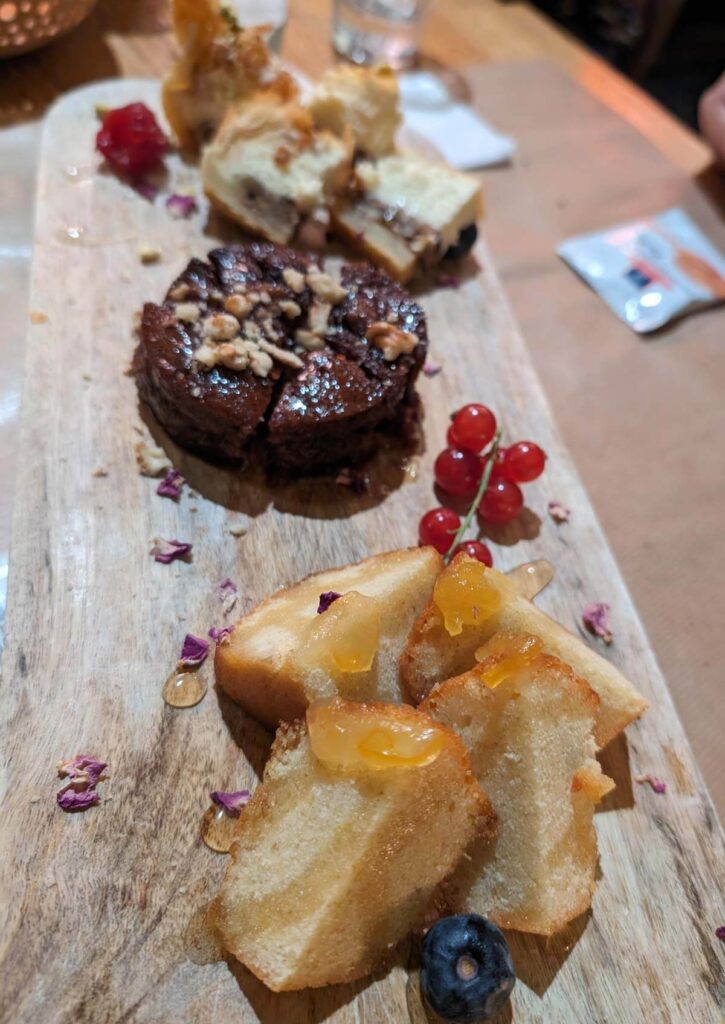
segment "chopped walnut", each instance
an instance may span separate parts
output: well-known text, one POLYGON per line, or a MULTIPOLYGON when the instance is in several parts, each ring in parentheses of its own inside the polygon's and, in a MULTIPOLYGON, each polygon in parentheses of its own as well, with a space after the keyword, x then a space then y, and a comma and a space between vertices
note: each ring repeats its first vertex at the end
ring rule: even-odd
POLYGON ((259 347, 262 351, 267 353, 277 361, 293 368, 301 369, 304 365, 303 360, 293 352, 266 341, 259 341, 259 347))
POLYGON ((193 303, 186 302, 175 305, 175 315, 178 320, 188 323, 194 323, 198 321, 200 316, 200 307, 193 303))
POLYGON ((295 333, 294 338, 296 343, 304 349, 308 351, 318 350, 324 348, 325 344, 324 338, 308 330, 302 329, 298 329, 295 333))
POLYGON ((239 323, 236 317, 226 314, 221 313, 209 316, 205 319, 203 329, 204 336, 215 342, 230 341, 238 335, 239 329, 239 323))
POLYGON ((332 308, 330 304, 322 302, 313 302, 310 309, 309 316, 309 327, 312 332, 321 337, 327 333, 329 322, 329 318, 332 308))
POLYGON ((259 377, 266 378, 273 367, 273 360, 270 354, 260 350, 250 356, 250 365, 252 372, 259 377))
POLYGON ((138 253, 140 261, 145 265, 155 264, 155 263, 159 262, 161 255, 160 250, 148 244, 143 244, 139 246, 138 253))
POLYGON ((288 267, 283 270, 282 276, 285 283, 291 290, 297 294, 302 293, 305 287, 305 278, 303 274, 293 268, 288 267))
POLYGON ((370 326, 366 333, 366 339, 381 350, 383 357, 386 361, 393 361, 403 354, 410 354, 419 342, 414 334, 403 330, 385 321, 377 321, 370 326))
POLYGON ((226 312, 231 314, 239 320, 244 319, 253 310, 253 303, 249 295, 241 294, 232 294, 224 301, 224 308, 226 312))
POLYGON ((292 300, 281 300, 278 305, 281 312, 289 319, 294 319, 300 316, 302 311, 300 306, 292 300))
POLYGON ((328 274, 320 271, 310 271, 306 276, 307 282, 314 294, 324 302, 333 304, 342 300, 347 294, 347 290, 343 287, 328 274))
POLYGON ((141 474, 146 476, 155 477, 163 473, 172 468, 172 464, 161 447, 150 444, 145 441, 140 441, 135 446, 135 451, 137 463, 141 474))
POLYGON ((173 288, 169 293, 169 298, 175 301, 182 301, 187 298, 192 290, 187 283, 182 283, 173 288))

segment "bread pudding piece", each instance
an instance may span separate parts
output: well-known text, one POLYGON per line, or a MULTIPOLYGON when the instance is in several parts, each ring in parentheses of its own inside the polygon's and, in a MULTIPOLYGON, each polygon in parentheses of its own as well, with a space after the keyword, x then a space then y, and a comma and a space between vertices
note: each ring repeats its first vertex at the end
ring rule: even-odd
POLYGON ((459 554, 440 575, 432 599, 413 627, 401 659, 401 680, 413 702, 422 701, 437 683, 472 669, 476 662, 475 651, 498 630, 536 634, 542 641, 546 652, 559 658, 585 679, 599 697, 595 734, 597 745, 604 746, 647 708, 647 703, 615 666, 591 649, 588 645, 565 629, 521 595, 512 581, 494 569, 487 569, 465 554, 459 554))
POLYGON ((378 704, 354 704, 340 701, 311 708, 306 720, 279 730, 262 782, 243 811, 222 887, 208 914, 208 923, 223 945, 274 992, 352 981, 369 973, 430 913, 439 883, 455 868, 467 846, 481 833, 491 834, 494 819, 489 803, 473 777, 465 748, 457 735, 411 707, 378 704))
POLYGON ((217 0, 172 0, 173 26, 179 52, 162 84, 162 98, 165 114, 182 148, 197 149, 212 137, 229 107, 234 101, 264 92, 275 96, 281 101, 291 101, 298 96, 298 85, 288 73, 279 69, 268 50, 262 28, 241 29, 217 0))
POLYGON ((500 926, 550 936, 589 907, 595 887, 597 844, 592 807, 615 785, 602 773, 595 756, 594 728, 599 700, 589 686, 560 660, 542 653, 538 638, 496 633, 491 643, 492 652, 472 671, 438 685, 420 708, 458 733, 469 751, 476 777, 491 799, 498 818, 498 835, 494 842, 478 841, 445 887, 454 910, 482 914, 500 926))
POLYGON ((201 167, 204 190, 215 207, 248 230, 277 243, 286 244, 311 221, 318 220, 324 228, 327 223, 327 208, 349 179, 352 151, 349 138, 342 139, 329 132, 315 129, 310 114, 296 103, 284 103, 269 94, 235 104, 229 109, 216 136, 204 152, 201 167))
POLYGON ((306 104, 317 127, 328 130, 342 139, 351 130, 356 151, 369 157, 377 158, 393 152, 395 148, 395 134, 402 120, 399 108, 399 89, 396 74, 387 65, 367 68, 341 64, 325 72, 306 104))
POLYGON ((477 221, 483 213, 481 185, 476 178, 416 154, 400 152, 384 156, 377 160, 361 160, 354 166, 358 189, 354 196, 340 199, 332 209, 332 229, 399 280, 408 281, 418 270, 434 265, 449 255, 461 255, 475 242, 477 221))
POLYGON ((432 547, 389 552, 340 568, 318 573, 269 597, 236 624, 228 642, 216 647, 215 672, 219 686, 251 715, 270 727, 301 717, 312 700, 338 696, 358 700, 380 700, 399 702, 403 699, 398 680, 398 660, 414 620, 428 601, 443 560, 432 547), (324 611, 318 612, 322 595, 339 595, 324 611))

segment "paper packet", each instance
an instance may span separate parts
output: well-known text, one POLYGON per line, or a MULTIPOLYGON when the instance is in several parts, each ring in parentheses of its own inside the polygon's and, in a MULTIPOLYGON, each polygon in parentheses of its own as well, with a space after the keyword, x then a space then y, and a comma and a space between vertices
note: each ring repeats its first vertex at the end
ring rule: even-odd
POLYGON ((652 217, 566 240, 556 251, 604 300, 620 318, 638 333, 650 332, 687 313, 725 300, 725 258, 681 209, 672 208, 652 217))

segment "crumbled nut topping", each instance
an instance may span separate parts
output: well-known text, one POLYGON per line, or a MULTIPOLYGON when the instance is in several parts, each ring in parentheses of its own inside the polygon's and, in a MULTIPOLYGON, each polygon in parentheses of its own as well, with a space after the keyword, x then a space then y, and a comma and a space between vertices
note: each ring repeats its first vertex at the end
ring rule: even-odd
POLYGON ((138 253, 140 261, 145 265, 157 263, 160 259, 161 255, 160 250, 147 244, 143 244, 139 246, 138 253))
POLYGON ((236 317, 226 314, 221 313, 209 316, 205 319, 203 327, 203 333, 205 337, 217 342, 230 341, 238 335, 240 326, 236 317))
POLYGON ((155 477, 165 472, 172 467, 172 464, 161 447, 150 444, 144 441, 141 441, 136 444, 135 449, 136 458, 139 468, 141 474, 146 476, 155 477))
POLYGON ((385 321, 377 321, 370 326, 366 333, 366 339, 381 350, 383 357, 386 361, 393 361, 403 354, 410 354, 418 344, 418 340, 415 335, 385 321))
POLYGON ((181 301, 187 298, 192 290, 187 283, 182 283, 173 288, 169 293, 169 298, 175 301, 181 301))
POLYGON ((306 276, 307 283, 316 296, 325 302, 333 304, 339 302, 347 295, 347 291, 336 281, 329 274, 319 271, 309 271, 306 276))
POLYGON ((293 352, 266 341, 260 341, 259 344, 261 350, 267 353, 279 362, 290 367, 300 369, 304 366, 302 359, 293 352))
POLYGON ((292 268, 288 267, 283 270, 282 276, 285 283, 291 290, 297 294, 301 294, 305 287, 305 276, 300 272, 292 268))
POLYGON ((175 308, 175 315, 178 320, 188 323, 194 323, 199 320, 200 314, 200 308, 196 304, 187 302, 177 304, 175 308))
POLYGON ((300 306, 292 300, 281 300, 278 305, 281 312, 289 319, 294 319, 300 316, 302 311, 300 306))
POLYGON ((309 327, 311 332, 321 337, 327 333, 330 313, 332 308, 330 304, 322 302, 313 302, 310 309, 309 316, 309 327))
POLYGON ((308 351, 318 350, 324 348, 325 344, 324 338, 306 329, 298 329, 294 336, 296 344, 308 351))
POLYGON ((224 305, 225 311, 240 320, 246 317, 252 310, 254 305, 249 296, 244 294, 233 294, 226 298, 224 305))

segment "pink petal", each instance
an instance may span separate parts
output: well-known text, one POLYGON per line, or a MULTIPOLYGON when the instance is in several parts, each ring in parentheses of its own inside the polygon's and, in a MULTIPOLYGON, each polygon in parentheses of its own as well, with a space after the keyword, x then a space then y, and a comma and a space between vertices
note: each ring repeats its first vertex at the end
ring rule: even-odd
POLYGON ((651 774, 644 775, 635 777, 635 782, 642 784, 649 784, 651 788, 655 793, 662 794, 666 793, 667 789, 666 783, 659 778, 651 774))
POLYGON ((561 523, 568 522, 572 511, 557 501, 553 500, 548 503, 548 513, 553 520, 557 523, 561 523))
POLYGON ((585 626, 590 632, 599 637, 607 644, 611 644, 613 640, 613 634, 611 625, 610 610, 610 605, 604 602, 590 602, 584 609, 582 615, 582 620, 585 626))
POLYGON ((342 596, 339 592, 329 591, 320 594, 318 607, 317 610, 317 614, 320 614, 324 612, 338 599, 342 596))
POLYGON ((227 814, 233 817, 238 817, 243 806, 250 800, 251 793, 247 790, 229 792, 215 791, 210 793, 211 800, 218 806, 224 809, 227 814))
POLYGON ((192 544, 175 540, 166 540, 162 538, 155 538, 149 553, 154 556, 155 561, 165 564, 169 564, 176 559, 185 558, 192 552, 192 544))
POLYGON ((175 469, 171 468, 167 472, 163 479, 159 484, 156 491, 157 495, 168 497, 174 500, 179 500, 182 488, 185 482, 183 475, 175 469))
POLYGON ((188 668, 197 668, 204 662, 209 652, 209 644, 203 639, 191 634, 187 634, 184 639, 181 652, 181 656, 179 660, 180 664, 188 668))

